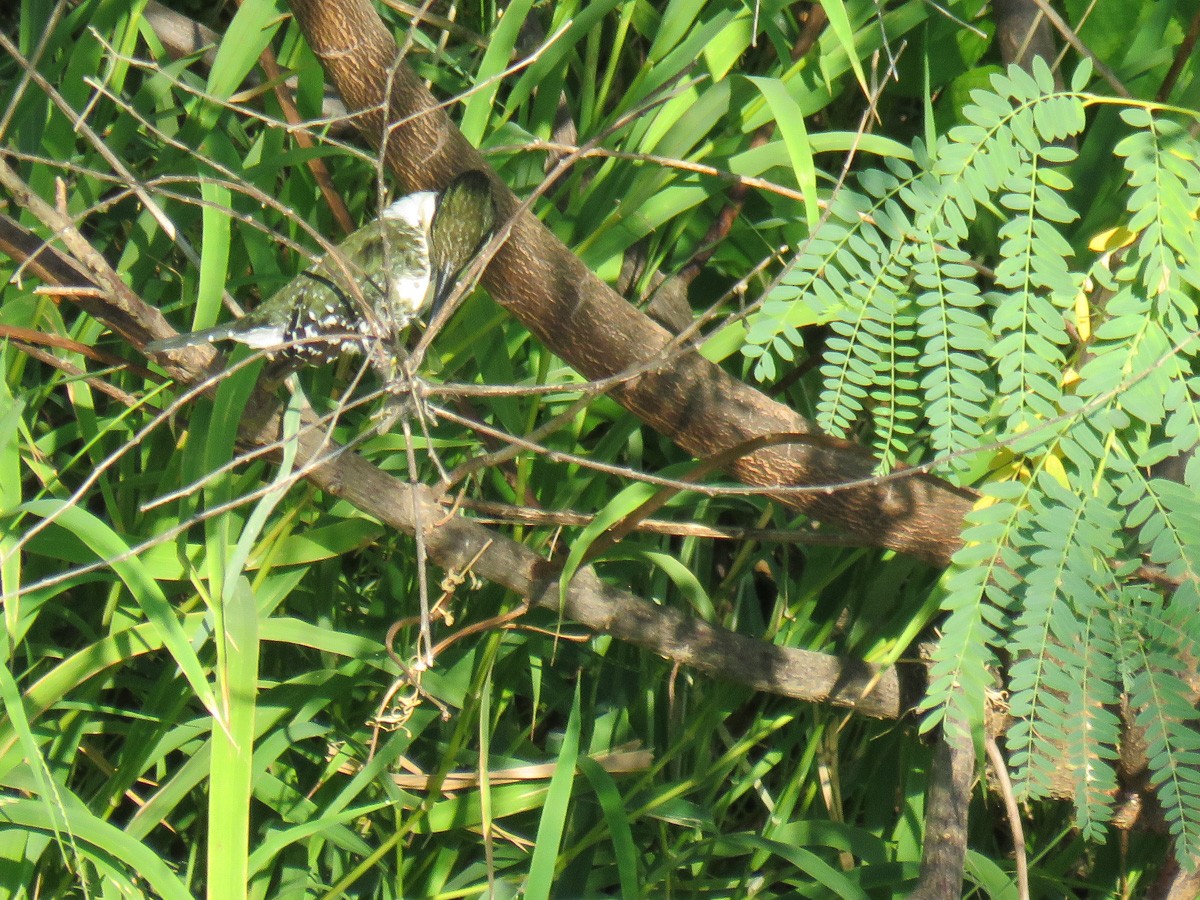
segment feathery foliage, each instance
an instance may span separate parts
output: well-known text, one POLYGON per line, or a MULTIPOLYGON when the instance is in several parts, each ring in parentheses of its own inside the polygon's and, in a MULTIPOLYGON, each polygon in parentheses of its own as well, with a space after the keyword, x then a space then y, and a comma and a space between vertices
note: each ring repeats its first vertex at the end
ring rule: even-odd
MULTIPOLYGON (((540 217, 594 271, 641 305, 662 276, 691 272, 689 310, 707 331, 703 352, 738 377, 777 374, 831 333, 824 371, 772 385, 781 401, 877 448, 882 472, 936 454, 946 475, 986 489, 956 567, 944 580, 912 557, 812 541, 812 527, 766 496, 714 486, 675 496, 658 514, 671 533, 634 532, 593 562, 599 576, 664 606, 772 644, 889 665, 946 610, 932 714, 956 681, 978 721, 997 661, 1014 663, 1012 752, 1029 806, 1028 844, 1044 849, 1040 894, 1113 896, 1150 878, 1166 847, 1161 835, 1131 831, 1128 854, 1097 853, 1077 839, 1058 798, 1073 792, 1087 836, 1099 839, 1111 814, 1117 698, 1136 710, 1177 832, 1193 833, 1192 725, 1182 704, 1195 625, 1193 492, 1146 468, 1196 441, 1195 380, 1180 342, 1197 276, 1174 255, 1193 223, 1189 138, 1163 110, 1126 124, 1079 80, 1062 96, 1006 75, 1002 95, 981 83, 997 54, 983 0, 823 0, 819 4, 730 0, 514 0, 509 3, 435 4, 417 27, 401 4, 376 4, 412 65, 501 177, 540 217), (781 269, 780 248, 812 237, 751 329, 748 363, 742 317, 781 269), (1051 136, 1080 127, 1130 140, 1081 144, 1078 161, 1051 136), (922 99, 947 136, 912 142, 922 99), (1077 775, 1065 792, 1046 762, 1052 740, 1077 775), (1137 570, 1141 561, 1180 588, 1172 598, 1137 570), (734 541, 711 537, 748 524, 764 527, 734 541), (1138 208, 1113 212, 1118 181, 1138 208), (586 151, 543 184, 571 146, 586 151), (964 87, 987 90, 964 108, 964 87)), ((907 897, 918 872, 931 750, 911 729, 748 690, 536 611, 510 620, 519 599, 497 585, 423 566, 411 540, 301 479, 285 441, 282 467, 245 454, 233 443, 254 374, 237 356, 213 396, 187 395, 72 298, 38 294, 36 277, 0 256, 0 572, 5 630, 0 641, 0 892, 14 896, 315 897, 630 896, 907 897), (419 675, 408 662, 422 578, 454 618, 433 625, 437 664, 419 675)), ((19 53, 0 53, 0 160, 68 214, 132 289, 181 329, 209 326, 270 295, 344 232, 368 221, 398 187, 324 95, 323 70, 283 2, 176 3, 216 29, 216 52, 172 46, 144 1, 21 2, 0 16, 19 53), (257 65, 268 49, 284 71, 257 65)), ((370 386, 333 367, 302 372, 300 384, 336 439, 393 473, 427 483, 492 449, 507 436, 540 436, 463 482, 463 508, 552 562, 584 558, 595 534, 654 492, 645 477, 689 473, 697 463, 571 371, 505 310, 476 292, 433 338, 425 374, 446 414, 423 432, 372 435, 370 386)), ((1088 19, 1130 12, 1138 73, 1164 75, 1179 16, 1135 0, 1112 0, 1088 19)), ((1012 897, 1014 874, 1003 827, 973 828, 967 879, 976 893, 1012 897)), ((5 194, 5 213, 59 249, 61 236, 5 194)), ((980 790, 971 799, 977 822, 997 815, 980 790)))
POLYGON ((867 170, 833 194, 826 216, 747 330, 757 376, 770 379, 797 340, 795 306, 830 326, 817 417, 823 428, 840 437, 869 433, 882 471, 924 460, 964 483, 978 482, 984 496, 968 520, 962 548, 940 586, 946 618, 931 670, 925 728, 945 721, 948 705, 980 727, 997 668, 1009 662, 1007 743, 1019 793, 1024 799, 1067 794, 1075 797, 1078 825, 1089 839, 1102 837, 1116 786, 1117 699, 1124 696, 1147 735, 1151 782, 1158 787, 1181 860, 1200 852, 1200 742, 1187 673, 1194 671, 1198 634, 1195 579, 1200 575, 1200 462, 1190 455, 1200 437, 1196 375, 1200 146, 1167 111, 1132 105, 1120 111, 1127 132, 1114 151, 1124 161, 1125 214, 1100 235, 1080 234, 1069 196, 1088 175, 1075 165, 1089 107, 1112 101, 1085 92, 1092 71, 1086 60, 1061 90, 1046 65, 1036 59, 1032 77, 1015 67, 991 76, 991 90, 975 89, 960 123, 929 148, 914 144, 915 164, 867 170), (1153 467, 1182 453, 1187 463, 1180 482, 1163 477, 1153 467), (1156 590, 1133 559, 1161 568, 1168 590, 1156 590), (990 230, 998 239, 993 254, 973 249, 990 230), (990 270, 971 261, 995 258, 990 270))

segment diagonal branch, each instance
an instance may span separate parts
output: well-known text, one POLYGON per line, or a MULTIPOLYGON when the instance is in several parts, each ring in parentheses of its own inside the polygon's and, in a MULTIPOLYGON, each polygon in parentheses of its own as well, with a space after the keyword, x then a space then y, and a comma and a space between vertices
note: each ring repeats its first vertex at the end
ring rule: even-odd
MULTIPOLYGON (((429 557, 445 569, 467 570, 503 586, 536 605, 559 611, 588 628, 609 634, 679 663, 753 688, 809 701, 844 706, 873 717, 897 718, 910 709, 919 691, 920 667, 880 667, 815 652, 782 647, 716 627, 605 584, 590 568, 576 571, 561 605, 557 570, 535 552, 510 538, 461 516, 447 516, 435 491, 422 485, 413 486, 331 441, 326 430, 310 412, 300 434, 295 467, 313 484, 393 528, 411 535, 420 520, 429 557), (901 671, 914 683, 902 684, 901 671)), ((89 257, 87 270, 32 235, 10 218, 0 215, 0 250, 28 267, 47 283, 98 289, 86 299, 89 314, 144 343, 147 334, 162 327, 160 314, 129 289, 80 233, 0 162, 4 184, 23 204, 50 219, 67 245, 89 257)), ((250 399, 239 438, 252 448, 278 447, 283 435, 278 400, 257 390, 250 399)), ((208 371, 176 368, 182 380, 198 384, 208 371)))
MULTIPOLYGON (((397 58, 396 43, 368 0, 292 0, 291 7, 311 46, 345 100, 365 138, 381 150, 385 162, 408 190, 440 187, 465 168, 488 169, 485 159, 469 144, 412 70, 397 58)), ((503 216, 514 216, 510 236, 488 266, 483 280, 492 295, 552 350, 590 380, 630 371, 659 358, 672 336, 601 282, 532 213, 518 212, 519 200, 493 175, 494 193, 503 216)), ((895 549, 944 566, 958 546, 962 518, 972 505, 972 495, 926 475, 839 490, 839 484, 869 479, 875 464, 867 451, 847 441, 768 446, 732 461, 727 470, 748 485, 816 485, 830 488, 801 495, 777 495, 778 501, 834 526, 863 544, 895 549)), ((675 354, 613 389, 612 396, 645 422, 697 458, 705 458, 766 435, 813 433, 812 423, 735 378, 694 351, 675 354)))

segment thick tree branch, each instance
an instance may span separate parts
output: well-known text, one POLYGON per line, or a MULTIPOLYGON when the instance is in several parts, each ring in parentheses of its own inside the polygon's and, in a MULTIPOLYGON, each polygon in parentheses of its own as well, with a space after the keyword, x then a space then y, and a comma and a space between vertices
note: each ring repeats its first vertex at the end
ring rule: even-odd
MULTIPOLYGON (((916 666, 879 672, 874 667, 817 653, 780 647, 713 627, 606 585, 585 568, 568 587, 562 613, 585 626, 601 630, 676 661, 750 687, 801 699, 850 707, 868 715, 892 718, 909 712, 919 677, 916 666)), ((173 333, 163 317, 130 289, 78 231, 69 217, 29 189, 1 159, 0 180, 19 204, 34 213, 83 264, 72 261, 6 217, 0 215, 0 250, 24 265, 24 270, 51 284, 95 290, 71 298, 140 348, 147 339, 173 333)), ((574 332, 559 339, 539 322, 538 330, 552 347, 566 346, 581 357, 581 372, 603 367, 604 360, 590 360, 576 345, 588 335, 603 337, 618 350, 621 330, 600 320, 604 309, 619 311, 619 324, 640 335, 661 333, 585 272, 584 283, 566 283, 582 267, 566 249, 522 220, 492 277, 495 291, 516 313, 530 315, 544 300, 552 317, 564 314, 568 302, 579 304, 584 338, 574 332), (531 272, 558 271, 561 296, 543 288, 506 292, 504 278, 528 264, 531 272), (539 262, 517 240, 527 231, 550 256, 539 262)), ((545 607, 560 610, 557 576, 537 554, 480 524, 458 517, 446 521, 432 494, 422 486, 414 496, 432 559, 449 570, 466 567, 545 607)), ((778 420, 791 432, 803 421, 695 356, 648 375, 621 394, 630 404, 654 402, 644 378, 668 379, 650 383, 676 384, 675 392, 701 387, 693 410, 668 423, 684 431, 681 441, 720 443, 719 438, 730 432, 758 436, 780 432, 762 427, 778 420), (749 408, 741 417, 725 408, 738 398, 748 398, 749 408), (719 420, 709 431, 702 412, 714 412, 719 420)), ((329 493, 344 497, 399 531, 415 533, 411 487, 349 452, 317 461, 311 454, 331 452, 323 430, 308 430, 297 463, 316 462, 308 477, 329 493)), ((950 551, 967 498, 932 478, 908 478, 897 502, 910 502, 921 515, 913 521, 940 521, 944 530, 923 543, 912 537, 912 522, 890 524, 879 541, 937 562, 950 551), (949 507, 938 511, 936 502, 953 500, 949 507)), ((792 475, 855 470, 870 463, 862 452, 816 436, 784 457, 755 454, 747 462, 769 462, 792 475)), ((213 351, 196 347, 170 361, 170 371, 183 382, 195 383, 212 374, 213 351)), ((255 420, 264 423, 242 436, 249 444, 262 447, 279 437, 273 398, 260 394, 254 397, 255 420)), ((868 514, 890 486, 831 494, 834 502, 846 497, 854 500, 844 518, 832 513, 826 518, 844 527, 868 514)), ((653 424, 671 413, 653 409, 645 418, 653 424)), ((481 164, 471 149, 462 167, 481 164)), ((639 355, 625 348, 617 355, 640 362, 639 355)), ((427 186, 441 180, 432 178, 408 186, 427 186)), ((864 527, 854 534, 866 540, 871 529, 864 527)), ((439 172, 454 164, 442 159, 439 172)), ((510 210, 516 199, 505 193, 510 210)))
POLYGON ((939 735, 930 769, 925 812, 925 837, 918 885, 909 897, 918 900, 938 900, 961 897, 968 838, 968 816, 975 761, 974 747, 969 733, 961 728, 942 731, 939 735))
MULTIPOLYGON (((569 584, 565 604, 560 603, 558 569, 521 544, 461 516, 447 517, 435 491, 422 485, 414 486, 386 473, 356 454, 344 453, 313 468, 307 480, 399 531, 415 533, 415 516, 424 526, 424 540, 429 557, 445 568, 464 568, 473 559, 472 573, 502 585, 536 605, 558 611, 573 621, 662 655, 676 662, 759 690, 850 708, 873 717, 898 718, 915 698, 913 685, 904 693, 896 669, 880 671, 878 667, 814 652, 780 647, 713 626, 604 583, 590 568, 581 569, 569 584)), ((242 438, 260 446, 280 439, 280 423, 273 398, 257 395, 257 409, 248 410, 247 421, 262 422, 242 438)), ((328 456, 332 448, 322 426, 303 430, 297 466, 328 456)))
MULTIPOLYGON (((611 391, 614 398, 690 454, 702 459, 764 435, 813 433, 812 424, 693 352, 676 353, 657 363, 672 336, 602 283, 530 213, 517 213, 518 199, 493 175, 495 195, 503 216, 514 216, 510 237, 489 265, 483 280, 492 295, 552 350, 592 380, 654 364, 652 368, 611 391)), ((292 8, 301 27, 366 138, 381 149, 385 162, 408 190, 437 188, 467 168, 488 169, 485 160, 464 138, 412 70, 397 58, 397 45, 368 0, 293 0, 292 8)), ((944 566, 958 545, 962 518, 972 505, 971 495, 931 476, 914 477, 847 489, 773 495, 782 503, 832 525, 867 545, 892 548, 944 566)), ((747 485, 834 486, 869 479, 875 463, 868 452, 850 442, 826 442, 772 446, 733 461, 728 470, 747 485)))
MULTIPOLYGON (((469 570, 542 607, 550 608, 591 629, 607 633, 679 663, 763 691, 850 708, 869 716, 895 719, 909 711, 921 689, 919 667, 903 667, 914 683, 903 686, 897 668, 886 669, 807 650, 780 647, 704 623, 606 584, 588 567, 576 573, 561 605, 557 571, 539 555, 498 532, 459 516, 447 516, 431 488, 413 487, 331 442, 325 426, 310 415, 300 434, 296 466, 314 484, 401 532, 414 535, 416 519, 423 523, 425 544, 430 558, 445 569, 469 570)), ((101 255, 88 246, 88 270, 46 245, 7 216, 0 215, 0 249, 49 284, 95 288, 95 295, 86 297, 88 313, 112 327, 118 325, 137 345, 162 326, 161 315, 122 283, 101 255)), ((276 398, 256 390, 245 413, 241 442, 254 448, 277 444, 282 433, 276 398)), ((19 188, 20 199, 56 224, 69 247, 83 246, 87 241, 48 204, 40 200, 0 161, 0 176, 7 174, 6 186, 19 188)), ((182 381, 196 383, 211 375, 210 369, 182 363, 174 368, 182 381)))

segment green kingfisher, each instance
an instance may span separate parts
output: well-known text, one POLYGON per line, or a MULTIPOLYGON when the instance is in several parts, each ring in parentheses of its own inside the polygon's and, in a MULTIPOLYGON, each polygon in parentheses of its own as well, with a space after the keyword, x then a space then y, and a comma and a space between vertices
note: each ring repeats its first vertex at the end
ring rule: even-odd
POLYGON ((409 194, 384 209, 379 219, 350 234, 336 249, 248 313, 232 322, 146 344, 148 353, 174 350, 209 342, 231 340, 268 351, 270 357, 298 363, 330 361, 343 352, 366 352, 372 341, 381 340, 390 355, 404 328, 427 308, 436 309, 452 291, 458 274, 492 234, 497 214, 488 179, 481 171, 473 170, 457 175, 442 192, 423 191, 409 194), (345 289, 352 277, 358 289, 345 289))

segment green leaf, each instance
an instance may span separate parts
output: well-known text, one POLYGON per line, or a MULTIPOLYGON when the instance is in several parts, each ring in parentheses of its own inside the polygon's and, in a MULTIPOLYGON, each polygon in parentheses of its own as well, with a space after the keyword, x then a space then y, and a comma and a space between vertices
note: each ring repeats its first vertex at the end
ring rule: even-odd
POLYGON ((625 804, 616 784, 605 769, 588 756, 579 756, 577 762, 580 770, 588 780, 596 794, 612 842, 622 896, 632 897, 640 895, 638 853, 625 804))
POLYGON ((224 99, 229 97, 242 83, 270 42, 279 26, 284 9, 274 0, 247 0, 239 4, 225 32, 226 38, 221 41, 208 78, 207 93, 212 96, 224 99))
POLYGON ((255 597, 246 578, 238 578, 224 610, 225 633, 219 638, 222 649, 216 671, 223 701, 222 714, 213 730, 209 800, 208 871, 212 895, 231 898, 246 897, 249 880, 249 835, 254 756, 255 720, 259 650, 255 597))
MULTIPOLYGON (((74 806, 68 812, 67 826, 82 856, 111 877, 123 877, 129 895, 147 888, 166 900, 192 900, 193 895, 184 882, 158 853, 124 833, 120 828, 95 816, 80 806, 74 806)), ((42 800, 10 799, 4 806, 6 825, 11 828, 22 828, 32 832, 52 833, 55 825, 42 800)))
MULTIPOLYGON (((6 381, 0 380, 0 517, 6 518, 21 503, 21 460, 19 446, 19 431, 25 405, 11 395, 6 381)), ((0 658, 7 662, 9 647, 18 633, 20 616, 19 587, 21 580, 21 559, 18 536, 6 528, 0 530, 0 596, 4 597, 4 615, 6 640, 0 658)))
POLYGON ((619 492, 599 511, 571 544, 569 553, 563 564, 559 582, 560 600, 565 606, 566 593, 571 581, 596 539, 641 506, 659 490, 656 486, 637 482, 619 492))
POLYGON ((541 811, 525 895, 532 900, 544 900, 551 896, 559 850, 563 839, 567 813, 575 780, 580 738, 580 686, 576 683, 575 696, 552 778, 541 811))
POLYGON ((487 49, 476 73, 475 80, 481 87, 466 98, 459 128, 464 135, 474 146, 481 143, 492 112, 492 106, 503 82, 501 74, 508 67, 515 48, 533 4, 533 0, 515 0, 506 7, 498 25, 488 36, 487 49))
POLYGON ((870 96, 870 92, 864 72, 861 66, 848 11, 842 0, 821 0, 821 5, 827 15, 832 32, 844 51, 864 96, 870 96))
POLYGON ((119 576, 191 686, 197 698, 211 714, 219 717, 220 708, 189 638, 158 584, 150 577, 139 559, 110 527, 82 508, 51 499, 27 502, 21 507, 22 511, 53 521, 53 526, 70 532, 90 548, 98 560, 104 561, 119 576))
POLYGON ((782 134, 800 190, 804 197, 804 205, 807 223, 810 229, 815 229, 820 218, 813 152, 804 123, 803 113, 780 80, 763 77, 752 76, 747 79, 760 90, 770 106, 777 126, 782 134))

